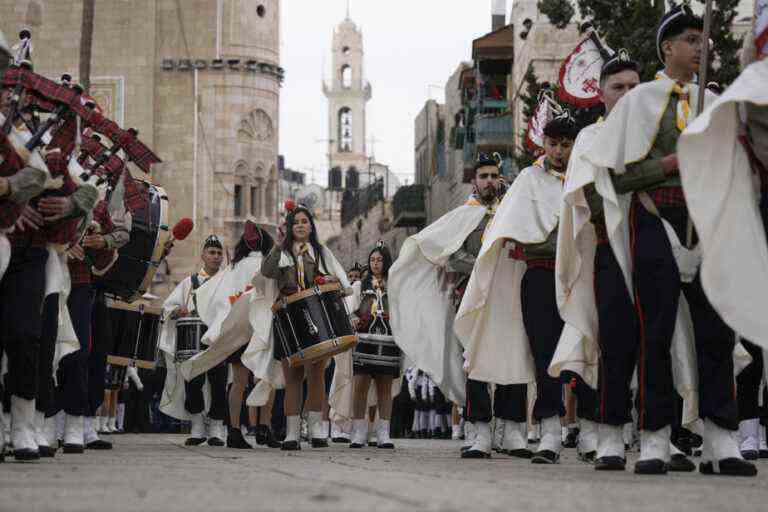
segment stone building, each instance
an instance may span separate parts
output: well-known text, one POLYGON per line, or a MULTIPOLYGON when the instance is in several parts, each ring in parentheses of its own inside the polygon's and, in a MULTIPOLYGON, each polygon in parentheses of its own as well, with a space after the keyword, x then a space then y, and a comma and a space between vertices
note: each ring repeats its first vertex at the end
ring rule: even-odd
MULTIPOLYGON (((141 137, 164 161, 151 172, 151 179, 166 189, 171 205, 170 224, 185 216, 195 220, 195 230, 186 241, 178 243, 166 265, 167 275, 160 275, 152 291, 161 296, 199 266, 199 248, 206 236, 215 232, 232 248, 240 234, 245 217, 252 216, 261 221, 276 222, 279 192, 277 167, 280 85, 284 73, 280 66, 280 0, 199 0, 180 2, 173 0, 96 1, 92 66, 92 93, 107 115, 124 127, 137 127, 141 137)), ((35 70, 55 80, 66 71, 77 79, 82 11, 82 0, 0 0, 0 28, 11 38, 24 25, 33 31, 35 70)))

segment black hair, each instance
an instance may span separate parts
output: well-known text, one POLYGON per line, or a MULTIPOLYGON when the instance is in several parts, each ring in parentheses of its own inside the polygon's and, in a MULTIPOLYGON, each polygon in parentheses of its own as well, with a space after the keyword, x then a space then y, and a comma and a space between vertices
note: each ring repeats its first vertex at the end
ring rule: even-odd
POLYGON ((328 274, 329 270, 324 259, 322 247, 319 241, 313 215, 308 209, 302 206, 298 206, 289 212, 286 218, 286 231, 285 238, 283 242, 282 249, 288 253, 292 259, 296 268, 296 258, 293 252, 294 239, 293 230, 296 215, 303 213, 308 217, 311 228, 309 236, 309 242, 315 252, 318 262, 318 271, 322 270, 328 274))
POLYGON ((260 252, 266 257, 275 245, 274 240, 271 235, 261 228, 257 228, 260 235, 257 248, 252 248, 245 240, 242 236, 235 248, 234 255, 232 262, 233 267, 237 265, 242 260, 248 256, 251 252, 256 251, 260 252))
POLYGON ((569 117, 557 117, 549 122, 544 129, 544 135, 548 137, 558 139, 563 138, 575 140, 579 132, 579 127, 573 119, 569 117))
POLYGON ((366 266, 368 270, 367 274, 362 279, 362 290, 373 288, 373 273, 370 269, 370 258, 377 252, 382 255, 383 261, 382 275, 386 281, 388 278, 389 271, 393 263, 392 254, 386 246, 376 246, 369 254, 366 266))
POLYGON ((615 58, 606 62, 601 71, 600 82, 602 85, 606 79, 611 76, 627 70, 636 72, 640 75, 640 65, 638 62, 631 60, 623 60, 615 58))
POLYGON ((689 6, 680 6, 669 11, 661 20, 657 29, 656 44, 659 59, 664 63, 664 54, 662 48, 662 44, 666 41, 682 34, 689 29, 703 31, 704 27, 704 21, 702 17, 695 16, 689 6))

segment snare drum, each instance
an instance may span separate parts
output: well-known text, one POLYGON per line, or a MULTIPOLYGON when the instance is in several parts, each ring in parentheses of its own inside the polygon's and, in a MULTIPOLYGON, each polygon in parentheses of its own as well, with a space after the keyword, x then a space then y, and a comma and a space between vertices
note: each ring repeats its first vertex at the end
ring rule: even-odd
POLYGON ((186 317, 180 318, 176 321, 176 326, 177 332, 176 341, 175 362, 180 363, 186 361, 200 352, 201 348, 201 340, 208 328, 199 317, 186 317))
POLYGON ((349 315, 344 298, 343 288, 338 282, 319 286, 290 295, 273 306, 273 325, 275 344, 274 350, 276 360, 287 359, 290 367, 307 364, 351 349, 357 342, 357 336, 349 319, 349 315))
POLYGON ((386 375, 399 376, 401 371, 402 352, 394 341, 389 323, 381 318, 377 318, 371 325, 381 328, 373 328, 367 333, 358 333, 359 340, 353 354, 353 370, 355 374, 386 375))
POLYGON ((160 329, 160 321, 162 310, 147 303, 143 300, 130 304, 108 298, 106 304, 108 309, 114 335, 113 346, 109 349, 107 361, 113 365, 126 366, 133 364, 140 368, 154 370, 157 358, 157 348, 160 329))

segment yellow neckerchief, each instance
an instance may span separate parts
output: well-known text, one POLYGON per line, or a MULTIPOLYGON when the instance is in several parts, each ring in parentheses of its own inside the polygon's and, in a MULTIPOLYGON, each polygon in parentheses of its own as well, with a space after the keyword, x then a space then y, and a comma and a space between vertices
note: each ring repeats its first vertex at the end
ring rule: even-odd
MULTIPOLYGON (((673 80, 674 84, 673 91, 679 98, 677 105, 677 110, 676 114, 677 118, 677 127, 680 132, 683 132, 687 126, 690 118, 691 109, 690 102, 691 83, 683 83, 673 80)), ((665 79, 672 80, 664 71, 661 71, 656 74, 656 80, 665 79)))
POLYGON ((376 300, 372 302, 371 311, 371 316, 378 316, 380 310, 379 306, 381 303, 381 309, 384 313, 383 296, 384 296, 386 283, 384 279, 380 280, 374 276, 371 281, 373 289, 376 295, 376 300))
POLYGON ((560 183, 564 185, 565 179, 565 173, 560 173, 556 171, 552 170, 547 162, 545 154, 537 159, 534 165, 539 167, 543 169, 547 173, 555 177, 562 182, 560 183))
POLYGON ((298 243, 294 244, 293 251, 296 259, 297 271, 297 284, 302 290, 307 288, 303 255, 306 254, 310 254, 310 246, 308 242, 303 243, 298 243))

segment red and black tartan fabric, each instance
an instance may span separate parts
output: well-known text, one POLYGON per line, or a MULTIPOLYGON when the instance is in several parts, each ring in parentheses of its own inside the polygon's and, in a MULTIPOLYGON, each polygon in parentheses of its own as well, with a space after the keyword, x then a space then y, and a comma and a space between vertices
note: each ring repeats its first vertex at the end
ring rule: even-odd
POLYGON ((92 278, 90 265, 83 261, 70 258, 68 261, 69 272, 72 286, 88 284, 91 283, 92 278))
POLYGON ((46 147, 50 150, 58 148, 66 157, 68 159, 75 147, 76 132, 77 126, 77 122, 75 116, 68 116, 55 131, 51 139, 51 141, 46 147))
POLYGON ((111 233, 116 229, 108 211, 108 204, 105 200, 101 200, 96 205, 93 212, 93 218, 99 224, 102 235, 111 233))
POLYGON ((133 214, 139 211, 149 209, 149 195, 147 187, 143 183, 136 180, 132 177, 129 171, 123 172, 123 177, 125 190, 124 199, 124 203, 127 209, 133 214))
POLYGON ((686 202, 682 187, 659 187, 659 188, 651 190, 647 192, 657 207, 677 207, 686 206, 686 202))
POLYGON ((542 268, 547 269, 554 270, 556 261, 555 259, 538 259, 534 260, 528 260, 526 261, 528 269, 535 268, 542 268))
POLYGON ((63 104, 67 105, 74 110, 78 106, 82 108, 80 104, 79 95, 75 90, 64 86, 24 68, 13 67, 7 70, 3 76, 3 85, 13 87, 20 85, 28 92, 37 97, 32 100, 37 106, 47 111, 53 110, 59 104, 63 104))

